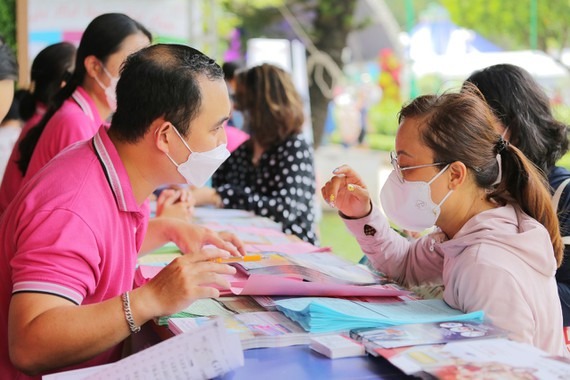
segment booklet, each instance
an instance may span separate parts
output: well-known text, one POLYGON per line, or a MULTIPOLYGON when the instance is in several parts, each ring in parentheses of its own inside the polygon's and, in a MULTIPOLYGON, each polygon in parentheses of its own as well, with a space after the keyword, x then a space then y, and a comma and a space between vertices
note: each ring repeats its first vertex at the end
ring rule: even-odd
POLYGON ((352 329, 350 332, 350 337, 363 343, 369 352, 373 353, 376 348, 390 348, 444 343, 461 340, 466 340, 497 337, 507 337, 508 332, 493 325, 488 322, 476 320, 470 321, 455 321, 428 323, 412 324, 385 327, 352 329))
POLYGON ((478 319, 482 320, 484 316, 483 310, 466 314, 450 307, 442 300, 422 300, 380 304, 345 300, 336 298, 312 297, 293 298, 276 301, 277 308, 291 319, 297 322, 309 332, 326 332, 351 329, 362 327, 372 327, 419 323, 454 321, 458 321, 478 319))
POLYGON ((333 253, 321 252, 319 253, 298 253, 294 254, 272 253, 267 253, 262 255, 262 260, 235 263, 234 266, 248 274, 277 275, 275 276, 298 278, 305 281, 357 285, 362 285, 385 284, 386 280, 371 272, 365 267, 353 263, 333 253))
MULTIPOLYGON (((263 312, 254 312, 238 314, 231 317, 223 317, 224 325, 229 332, 236 334, 240 338, 243 349, 248 349, 270 347, 282 347, 295 345, 308 344, 312 335, 306 332, 301 326, 285 317, 282 313, 274 311, 265 311, 263 312)), ((173 318, 168 321, 169 329, 175 334, 181 334, 194 329, 209 321, 210 318, 200 317, 198 318, 173 318)))
POLYGON ((438 345, 431 345, 389 349, 380 350, 380 354, 405 373, 422 378, 457 379, 568 379, 570 372, 570 361, 564 358, 553 356, 531 345, 500 338, 492 339, 467 340, 438 345))

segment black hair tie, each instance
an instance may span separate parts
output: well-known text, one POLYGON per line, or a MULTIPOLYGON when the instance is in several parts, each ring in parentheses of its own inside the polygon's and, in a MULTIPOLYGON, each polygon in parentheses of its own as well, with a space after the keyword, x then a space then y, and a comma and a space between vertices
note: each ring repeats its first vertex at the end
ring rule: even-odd
POLYGON ((499 154, 509 146, 509 142, 504 139, 502 135, 499 138, 499 139, 495 146, 497 154, 499 154))

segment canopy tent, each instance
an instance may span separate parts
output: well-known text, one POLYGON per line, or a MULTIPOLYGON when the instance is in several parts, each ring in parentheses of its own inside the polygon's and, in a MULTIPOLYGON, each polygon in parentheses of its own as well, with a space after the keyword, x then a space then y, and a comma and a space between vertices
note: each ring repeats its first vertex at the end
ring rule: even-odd
POLYGON ((475 52, 471 53, 442 56, 434 56, 424 59, 414 61, 412 65, 412 69, 415 75, 419 77, 429 74, 435 74, 448 79, 464 79, 475 71, 492 65, 504 63, 513 64, 522 67, 539 80, 546 80, 564 77, 568 75, 568 71, 552 57, 545 53, 540 51, 535 51, 525 50, 523 51, 512 51, 483 53, 475 52))
POLYGON ((461 28, 454 24, 448 20, 438 20, 436 21, 426 21, 418 23, 411 31, 409 39, 409 57, 414 61, 419 61, 433 58, 434 57, 462 55, 471 53, 482 52, 499 52, 501 49, 472 30, 461 28))

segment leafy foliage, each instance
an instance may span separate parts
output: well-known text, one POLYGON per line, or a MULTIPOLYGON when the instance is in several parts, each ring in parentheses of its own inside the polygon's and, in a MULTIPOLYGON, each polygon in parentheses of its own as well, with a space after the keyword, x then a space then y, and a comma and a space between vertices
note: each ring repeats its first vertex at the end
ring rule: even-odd
POLYGON ((5 40, 8 45, 16 52, 16 23, 15 4, 15 0, 0 0, 0 34, 5 40))
POLYGON ((570 34, 570 25, 567 21, 567 17, 570 12, 570 1, 508 0, 498 1, 476 0, 465 1, 461 0, 441 0, 442 4, 447 8, 453 21, 459 25, 473 29, 485 37, 508 49, 530 49, 531 17, 531 1, 536 1, 537 7, 536 17, 537 27, 537 47, 541 50, 559 49, 565 46, 569 40, 570 34))

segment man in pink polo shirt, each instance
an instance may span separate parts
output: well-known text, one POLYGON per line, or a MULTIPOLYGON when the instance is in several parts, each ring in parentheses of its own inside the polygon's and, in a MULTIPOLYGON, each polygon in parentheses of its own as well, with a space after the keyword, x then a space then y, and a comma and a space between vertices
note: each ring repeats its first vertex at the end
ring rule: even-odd
POLYGON ((0 347, 0 372, 4 378, 18 379, 58 370, 101 364, 118 358, 121 342, 150 319, 180 311, 196 299, 220 296, 216 287, 226 288, 230 285, 222 275, 236 272, 230 265, 214 263, 213 258, 243 254, 243 245, 232 235, 223 240, 215 233, 176 219, 158 218, 149 222, 147 198, 155 188, 163 184, 186 181, 199 187, 227 156, 223 125, 230 115, 231 107, 221 69, 215 62, 194 49, 179 45, 154 45, 129 56, 117 86, 118 107, 108 130, 103 126, 92 139, 74 145, 48 163, 43 170, 26 184, 4 213, 0 222, 0 336, 6 337, 0 347), (187 254, 171 263, 146 285, 132 291, 134 269, 138 253, 153 249, 172 240, 187 254), (214 244, 219 250, 201 250, 204 244, 214 244))

